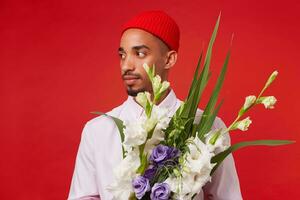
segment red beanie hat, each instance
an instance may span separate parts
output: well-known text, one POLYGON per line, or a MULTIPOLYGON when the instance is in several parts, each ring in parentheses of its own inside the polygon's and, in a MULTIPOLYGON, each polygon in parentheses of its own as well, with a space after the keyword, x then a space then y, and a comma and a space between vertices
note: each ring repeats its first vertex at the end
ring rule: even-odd
POLYGON ((179 45, 180 33, 179 28, 175 21, 168 15, 165 12, 161 11, 147 11, 141 13, 133 18, 123 25, 122 31, 122 35, 125 30, 126 30, 130 28, 136 28, 141 29, 150 33, 157 37, 161 40, 172 50, 178 51, 179 45))

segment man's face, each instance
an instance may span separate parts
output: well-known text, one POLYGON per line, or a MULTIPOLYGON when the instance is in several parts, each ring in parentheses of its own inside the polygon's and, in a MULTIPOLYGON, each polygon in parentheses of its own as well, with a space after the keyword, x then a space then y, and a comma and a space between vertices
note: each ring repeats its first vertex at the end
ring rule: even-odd
POLYGON ((149 67, 152 67, 154 63, 156 74, 161 76, 162 80, 166 80, 167 76, 167 69, 165 69, 167 56, 168 48, 161 40, 149 33, 140 29, 134 29, 132 28, 125 31, 122 36, 120 42, 119 54, 120 56, 120 65, 123 79, 128 95, 135 96, 140 92, 147 91, 152 92, 152 88, 151 83, 143 66, 144 63, 147 63, 149 67))

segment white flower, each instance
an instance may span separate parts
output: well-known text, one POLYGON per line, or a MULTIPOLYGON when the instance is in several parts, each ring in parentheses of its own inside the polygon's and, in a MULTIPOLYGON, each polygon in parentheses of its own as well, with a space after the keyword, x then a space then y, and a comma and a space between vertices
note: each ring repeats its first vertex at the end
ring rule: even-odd
POLYGON ((200 191, 203 186, 209 181, 211 180, 210 173, 213 168, 215 164, 210 163, 211 159, 215 154, 211 152, 205 144, 197 137, 192 140, 191 144, 188 145, 190 152, 186 153, 186 161, 184 164, 182 172, 181 170, 182 178, 173 176, 168 178, 165 182, 168 183, 172 191, 176 194, 175 199, 191 199, 192 196, 200 191))
POLYGON ((141 92, 137 94, 136 100, 145 110, 147 103, 147 102, 151 102, 151 94, 148 92, 141 92))
POLYGON ((163 129, 167 128, 169 123, 170 119, 168 116, 168 109, 159 107, 160 106, 154 105, 153 105, 152 109, 151 116, 149 119, 145 119, 143 123, 143 128, 148 132, 154 128, 154 126, 155 126, 160 129, 163 129))
POLYGON ((248 128, 252 122, 249 117, 246 118, 240 121, 236 122, 236 124, 235 124, 237 128, 243 131, 249 130, 248 129, 248 128))
POLYGON ((273 109, 275 104, 277 100, 274 96, 270 96, 266 97, 262 97, 262 104, 264 104, 265 108, 269 109, 273 109))
POLYGON ((152 87, 153 85, 153 90, 154 94, 158 94, 162 85, 161 82, 161 77, 158 75, 157 75, 153 78, 152 87))
POLYGON ((187 177, 187 173, 183 178, 177 178, 173 176, 167 178, 164 182, 168 184, 170 186, 170 190, 174 193, 174 195, 172 199, 186 200, 190 200, 194 193, 191 193, 194 182, 193 177, 192 175, 188 176, 187 177))
POLYGON ((168 112, 169 112, 167 108, 165 108, 157 106, 153 106, 151 117, 157 118, 156 119, 157 121, 157 125, 156 126, 160 129, 166 129, 168 126, 170 119, 168 116, 168 112))
POLYGON ((152 113, 150 118, 145 120, 144 125, 143 123, 143 128, 148 132, 154 128, 153 134, 151 138, 147 140, 145 147, 145 152, 147 152, 149 156, 150 155, 152 150, 155 146, 156 145, 163 140, 164 140, 164 134, 163 130, 167 128, 170 121, 170 119, 168 116, 168 110, 165 108, 160 108, 159 106, 153 105, 152 113))
POLYGON ((163 93, 168 87, 169 89, 170 83, 167 81, 163 81, 163 82, 160 89, 159 93, 163 93))
POLYGON ((210 168, 212 168, 212 166, 210 162, 211 159, 214 155, 214 153, 210 152, 210 151, 207 145, 202 142, 198 137, 195 137, 193 141, 193 143, 188 145, 190 151, 187 155, 186 161, 187 159, 186 167, 188 167, 189 168, 191 172, 202 173, 203 169, 210 168))
POLYGON ((124 139, 124 145, 127 146, 137 146, 142 144, 146 141, 147 135, 147 131, 143 128, 142 123, 141 121, 133 121, 127 122, 129 121, 124 121, 125 128, 124 131, 125 138, 124 139))
POLYGON ((151 131, 156 125, 157 123, 157 118, 153 117, 153 113, 152 111, 151 117, 143 120, 141 121, 144 121, 142 125, 143 129, 147 132, 151 131))
POLYGON ((113 200, 128 200, 132 193, 134 192, 132 186, 131 181, 122 181, 118 182, 114 182, 110 185, 107 188, 107 189, 113 196, 113 200))
POLYGON ((132 181, 136 176, 136 171, 140 164, 140 162, 138 150, 133 150, 129 152, 128 152, 127 156, 120 163, 120 164, 116 166, 113 171, 114 175, 114 179, 112 183, 107 187, 107 190, 111 192, 116 200, 128 200, 130 195, 133 191, 132 185, 132 181))
POLYGON ((205 142, 210 152, 218 153, 223 151, 226 150, 229 146, 229 138, 224 135, 224 134, 225 133, 221 134, 222 129, 215 129, 213 130, 212 130, 205 135, 205 142), (210 141, 214 136, 215 138, 215 134, 219 134, 219 135, 215 143, 216 144, 211 144, 210 141), (217 132, 220 131, 219 133, 217 132))
POLYGON ((129 178, 131 179, 131 178, 135 177, 136 171, 140 164, 139 153, 138 149, 133 149, 133 150, 128 152, 126 156, 120 163, 117 167, 114 168, 114 174, 117 179, 121 179, 126 180, 129 178))
POLYGON ((165 136, 164 132, 160 129, 157 128, 157 126, 154 130, 153 134, 151 138, 152 139, 148 139, 145 145, 145 150, 144 148, 145 153, 148 153, 146 154, 151 155, 153 148, 157 145, 162 141, 164 140, 164 136, 165 136))
POLYGON ((252 95, 248 96, 245 98, 245 100, 243 108, 245 110, 251 106, 255 101, 256 100, 256 96, 252 95))
POLYGON ((157 97, 160 97, 165 90, 169 88, 170 84, 168 81, 163 81, 161 84, 161 77, 158 75, 157 75, 153 78, 153 82, 152 83, 154 95, 157 97))

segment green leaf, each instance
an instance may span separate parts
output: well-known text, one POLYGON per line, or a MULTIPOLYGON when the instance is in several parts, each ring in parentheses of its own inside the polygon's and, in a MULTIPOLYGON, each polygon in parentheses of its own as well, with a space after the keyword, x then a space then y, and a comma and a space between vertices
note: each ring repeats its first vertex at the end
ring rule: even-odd
POLYGON ((295 143, 295 141, 285 140, 256 140, 254 141, 248 141, 237 143, 231 146, 226 150, 216 155, 211 159, 211 163, 217 163, 214 167, 212 171, 211 172, 211 176, 213 173, 225 158, 231 153, 241 148, 247 147, 250 146, 262 145, 265 146, 274 146, 285 145, 295 143))
POLYGON ((214 30, 211 37, 208 47, 207 52, 204 63, 205 63, 204 66, 208 65, 208 66, 210 65, 212 50, 213 44, 214 44, 218 29, 220 20, 221 14, 219 14, 217 21, 215 25, 214 30))
MULTIPOLYGON (((198 131, 198 135, 197 135, 200 140, 204 139, 204 135, 210 131, 213 124, 221 106, 223 104, 224 100, 222 99, 218 106, 217 105, 216 109, 212 112, 213 113, 207 116, 204 116, 205 117, 207 118, 206 122, 202 128, 200 130, 198 126, 199 124, 197 125, 196 130, 194 133, 193 131, 193 136, 195 136, 195 133, 197 130, 198 131)), ((202 116, 203 117, 203 114, 202 116)))
MULTIPOLYGON (((219 15, 215 26, 208 46, 204 63, 204 66, 197 81, 193 81, 192 85, 190 89, 190 93, 188 99, 186 100, 187 104, 184 111, 182 115, 183 118, 194 117, 203 91, 207 83, 210 76, 209 71, 210 61, 211 59, 212 49, 216 36, 218 29, 220 19, 220 15, 219 15)), ((195 73, 194 78, 198 76, 195 73)), ((198 68, 197 66, 196 72, 198 72, 198 68)), ((200 57, 201 59, 202 57, 202 53, 200 57)), ((191 128, 190 124, 188 128, 191 128)), ((200 62, 198 62, 199 66, 200 62)))
POLYGON ((221 134, 221 130, 223 129, 219 129, 219 131, 218 129, 216 133, 213 133, 215 134, 211 137, 213 138, 210 138, 209 142, 211 145, 215 145, 215 144, 217 140, 221 134))
POLYGON ((140 150, 140 154, 141 158, 140 159, 141 163, 139 167, 136 172, 138 173, 136 174, 142 174, 146 171, 145 170, 147 167, 148 166, 147 155, 145 154, 141 151, 140 150))
MULTIPOLYGON (((117 118, 102 112, 94 111, 90 113, 98 115, 104 115, 111 118, 115 123, 119 131, 120 136, 122 144, 124 142, 124 129, 125 127, 123 121, 117 118)), ((125 151, 123 145, 122 146, 123 159, 124 157, 125 159, 125 151)))
POLYGON ((189 90, 188 98, 190 97, 194 89, 195 89, 198 78, 199 70, 200 67, 203 54, 203 51, 202 51, 198 60, 198 63, 195 71, 194 74, 193 80, 191 86, 189 90))
POLYGON ((203 113, 204 116, 208 116, 208 117, 202 117, 198 126, 198 135, 200 139, 201 139, 206 132, 211 128, 209 127, 208 126, 206 130, 203 130, 203 126, 207 123, 207 120, 209 120, 209 115, 210 116, 214 108, 218 98, 218 96, 224 81, 226 72, 227 70, 228 63, 230 56, 230 51, 228 51, 226 58, 216 84, 212 94, 208 103, 205 108, 204 112, 203 113))

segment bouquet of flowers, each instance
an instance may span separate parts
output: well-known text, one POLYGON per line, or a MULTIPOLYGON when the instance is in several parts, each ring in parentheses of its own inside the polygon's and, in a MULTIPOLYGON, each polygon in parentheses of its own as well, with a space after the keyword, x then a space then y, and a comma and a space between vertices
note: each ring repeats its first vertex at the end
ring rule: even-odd
MULTIPOLYGON (((123 121, 114 117, 110 116, 115 122, 119 130, 122 143, 123 159, 120 163, 114 170, 114 180, 108 189, 113 195, 115 199, 149 199, 154 200, 183 199, 185 200, 192 199, 211 178, 211 176, 227 155, 240 148, 253 145, 266 145, 273 146, 293 143, 292 141, 280 140, 263 140, 243 142, 228 146, 225 135, 230 131, 239 129, 245 132, 251 123, 250 117, 241 119, 247 111, 257 104, 263 104, 266 108, 273 109, 276 102, 275 96, 263 96, 264 91, 267 89, 277 76, 278 72, 274 71, 257 97, 253 95, 247 96, 244 104, 239 111, 235 120, 226 128, 212 129, 212 126, 223 101, 216 106, 218 95, 224 80, 230 54, 230 50, 227 55, 222 69, 212 94, 202 114, 199 122, 195 123, 197 108, 202 94, 210 76, 209 69, 211 58, 213 44, 217 33, 220 17, 219 16, 209 43, 203 67, 200 74, 199 71, 203 54, 201 54, 188 95, 186 99, 171 118, 168 117, 166 109, 158 107, 156 104, 169 87, 169 82, 165 81, 162 82, 160 77, 155 74, 155 66, 150 67, 146 64, 143 66, 147 73, 152 84, 153 92, 152 98, 150 92, 144 92, 138 93, 136 100, 145 109, 145 116, 136 121, 123 121)), ((93 112, 97 114, 103 114, 105 113, 93 112)))

